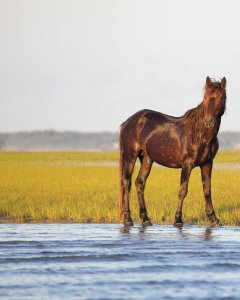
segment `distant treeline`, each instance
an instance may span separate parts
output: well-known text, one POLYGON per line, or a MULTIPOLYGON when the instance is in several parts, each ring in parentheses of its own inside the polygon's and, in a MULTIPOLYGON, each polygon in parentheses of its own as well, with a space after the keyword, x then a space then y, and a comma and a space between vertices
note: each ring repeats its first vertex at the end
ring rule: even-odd
MULTIPOLYGON (((45 131, 22 132, 14 133, 0 133, 0 150, 13 151, 61 151, 114 151, 118 150, 118 141, 119 133, 112 133, 108 132, 96 133, 66 132, 60 132, 52 130, 47 130, 45 131)), ((218 134, 221 149, 240 149, 240 132, 222 132, 218 134)))

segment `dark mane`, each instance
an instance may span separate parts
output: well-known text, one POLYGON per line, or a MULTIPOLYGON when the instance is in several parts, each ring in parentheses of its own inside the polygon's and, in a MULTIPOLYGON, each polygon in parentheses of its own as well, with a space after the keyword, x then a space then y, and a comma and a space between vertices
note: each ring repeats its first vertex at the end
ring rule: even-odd
POLYGON ((214 89, 221 89, 221 82, 219 82, 214 79, 212 79, 211 87, 214 89))
POLYGON ((186 125, 186 132, 187 134, 191 133, 192 139, 192 141, 200 142, 201 140, 203 129, 203 120, 204 112, 202 103, 195 108, 188 110, 184 115, 184 122, 186 125))

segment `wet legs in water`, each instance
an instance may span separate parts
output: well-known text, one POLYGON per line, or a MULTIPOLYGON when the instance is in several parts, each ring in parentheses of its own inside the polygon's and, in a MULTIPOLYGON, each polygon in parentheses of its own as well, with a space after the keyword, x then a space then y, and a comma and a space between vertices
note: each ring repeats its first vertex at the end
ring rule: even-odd
POLYGON ((220 222, 218 218, 216 216, 213 208, 211 196, 211 181, 212 165, 212 161, 208 161, 201 166, 201 173, 203 185, 203 190, 205 198, 205 208, 206 214, 211 223, 220 224, 220 222))
POLYGON ((182 219, 182 209, 184 198, 186 197, 188 190, 188 185, 191 172, 192 168, 192 164, 188 162, 185 162, 182 167, 181 176, 181 183, 179 193, 179 199, 177 211, 176 210, 174 225, 181 225, 183 224, 182 219))
POLYGON ((136 159, 128 160, 124 159, 123 164, 123 177, 122 181, 123 191, 124 213, 124 225, 129 226, 133 226, 133 222, 131 216, 130 208, 129 203, 129 195, 131 187, 131 182, 132 174, 136 159))
POLYGON ((145 226, 151 226, 152 224, 149 218, 148 218, 144 197, 144 192, 146 181, 149 175, 151 170, 152 164, 153 163, 150 157, 141 153, 139 157, 141 163, 141 167, 138 175, 135 182, 137 193, 139 205, 139 215, 142 221, 142 225, 145 226))

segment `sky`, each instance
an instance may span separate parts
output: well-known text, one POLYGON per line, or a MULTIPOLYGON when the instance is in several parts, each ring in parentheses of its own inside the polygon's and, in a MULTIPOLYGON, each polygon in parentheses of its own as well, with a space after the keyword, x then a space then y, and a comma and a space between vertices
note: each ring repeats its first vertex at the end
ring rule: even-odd
POLYGON ((110 131, 115 132, 119 130, 119 125, 139 109, 147 108, 175 116, 181 116, 189 109, 198 105, 203 100, 203 88, 207 75, 218 80, 225 76, 227 80, 227 110, 222 119, 221 131, 240 131, 240 20, 239 16, 240 4, 239 0, 200 0, 54 0, 0 0, 0 132, 13 132, 51 129, 56 130, 90 132, 110 131))

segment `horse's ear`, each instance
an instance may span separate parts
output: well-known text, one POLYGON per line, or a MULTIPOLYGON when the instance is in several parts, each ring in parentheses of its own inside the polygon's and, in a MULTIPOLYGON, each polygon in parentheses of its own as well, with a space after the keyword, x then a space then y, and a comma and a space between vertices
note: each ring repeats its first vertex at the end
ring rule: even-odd
POLYGON ((206 81, 206 83, 208 86, 212 84, 212 82, 210 78, 208 77, 210 76, 207 76, 206 81))
POLYGON ((224 76, 221 81, 221 88, 225 88, 226 86, 226 79, 224 76))

